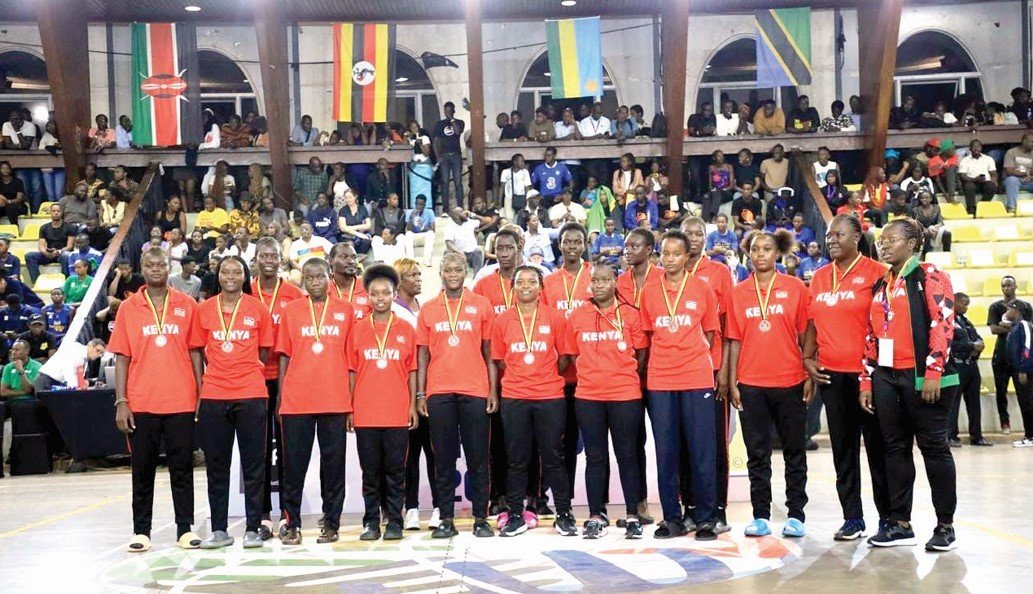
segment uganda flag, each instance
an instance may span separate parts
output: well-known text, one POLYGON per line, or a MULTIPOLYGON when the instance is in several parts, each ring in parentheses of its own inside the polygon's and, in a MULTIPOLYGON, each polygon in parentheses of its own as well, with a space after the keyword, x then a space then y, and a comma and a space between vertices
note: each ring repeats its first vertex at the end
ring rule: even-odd
POLYGON ((187 24, 159 23, 134 23, 131 27, 132 49, 132 114, 134 143, 144 146, 173 146, 199 142, 201 133, 200 79, 195 26, 187 24))
POLYGON ((756 47, 757 61, 757 87, 799 86, 811 84, 812 68, 810 61, 811 45, 810 27, 811 23, 811 13, 809 8, 793 8, 756 11, 757 31, 756 47))
POLYGON ((560 99, 586 97, 600 97, 603 93, 603 75, 599 17, 546 21, 547 43, 547 50, 553 99, 560 99))
POLYGON ((390 104, 393 100, 395 79, 395 26, 387 24, 359 23, 339 23, 333 25, 333 70, 334 74, 333 93, 333 119, 340 122, 387 122, 390 104))

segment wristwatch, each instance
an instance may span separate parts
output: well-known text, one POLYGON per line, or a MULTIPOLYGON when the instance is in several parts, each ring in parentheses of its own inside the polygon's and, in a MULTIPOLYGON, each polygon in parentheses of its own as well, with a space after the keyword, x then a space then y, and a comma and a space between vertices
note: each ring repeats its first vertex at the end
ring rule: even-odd
POLYGON ((426 395, 425 392, 419 391, 417 391, 415 395, 416 399, 419 400, 425 399, 426 395))

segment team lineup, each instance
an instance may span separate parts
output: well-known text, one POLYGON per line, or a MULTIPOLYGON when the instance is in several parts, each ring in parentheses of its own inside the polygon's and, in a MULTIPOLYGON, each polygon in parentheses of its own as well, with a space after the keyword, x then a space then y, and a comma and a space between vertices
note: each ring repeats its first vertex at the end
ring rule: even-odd
POLYGON ((277 480, 280 492, 279 540, 285 545, 301 545, 301 494, 313 445, 318 439, 322 510, 318 543, 337 542, 345 494, 346 432, 354 432, 362 475, 363 541, 402 539, 410 432, 426 425, 434 455, 431 483, 440 518, 432 538, 455 537, 456 461, 462 450, 475 537, 515 537, 538 525, 541 496, 551 490, 558 534, 593 539, 607 535, 611 441, 625 509, 619 523, 628 539, 639 539, 650 522, 646 474, 647 418, 655 451, 661 513, 653 537, 710 540, 727 531, 728 441, 731 407, 737 409, 746 448, 753 519, 743 531, 753 538, 771 534, 773 441, 780 441, 785 463, 787 520, 780 533, 787 538, 806 536, 806 407, 817 396, 825 403, 844 524, 834 538, 849 541, 867 534, 861 495, 860 446, 863 437, 879 524, 868 542, 877 547, 917 544, 911 513, 915 469, 911 444, 917 439, 928 473, 937 520, 927 551, 954 549, 955 466, 945 437, 956 378, 949 355, 953 329, 953 295, 947 275, 915 258, 922 248, 922 229, 908 218, 890 222, 879 239, 882 264, 859 253, 863 232, 855 218, 836 216, 825 240, 833 263, 816 271, 809 288, 775 266, 794 246, 791 232, 753 232, 742 241, 753 273, 736 285, 728 268, 704 255, 705 223, 691 217, 657 241, 652 232, 635 228, 625 240, 623 272, 607 261, 586 262, 587 231, 577 223, 566 224, 557 235, 563 264, 552 274, 521 260, 523 235, 503 227, 494 238, 498 264, 481 270, 470 288, 464 255, 447 252, 439 264, 442 292, 414 309, 398 302, 400 271, 374 264, 360 274, 353 244, 345 242, 303 264, 300 288, 280 278, 281 248, 274 239, 258 240, 253 279, 245 261, 232 255, 217 264, 219 294, 199 304, 168 286, 168 260, 161 250, 145 250, 140 263, 146 285, 122 304, 108 348, 116 355, 116 423, 131 443, 133 531, 129 552, 149 551, 155 475, 162 442, 169 466, 179 547, 214 549, 234 544, 227 527, 233 441, 239 449, 246 519, 243 547, 258 548, 273 537, 271 484, 277 480), (212 534, 203 539, 194 532, 192 458, 196 443, 205 453, 212 534), (589 517, 579 526, 571 506, 581 436, 589 517))

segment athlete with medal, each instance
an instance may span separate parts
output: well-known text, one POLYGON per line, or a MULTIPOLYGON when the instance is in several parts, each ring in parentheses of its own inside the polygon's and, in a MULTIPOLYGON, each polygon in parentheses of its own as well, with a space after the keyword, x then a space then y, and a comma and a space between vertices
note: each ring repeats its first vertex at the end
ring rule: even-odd
POLYGON ((344 241, 332 246, 328 258, 332 271, 330 294, 339 299, 345 300, 353 305, 356 318, 361 319, 366 313, 369 307, 369 298, 362 280, 359 276, 358 259, 353 241, 344 241))

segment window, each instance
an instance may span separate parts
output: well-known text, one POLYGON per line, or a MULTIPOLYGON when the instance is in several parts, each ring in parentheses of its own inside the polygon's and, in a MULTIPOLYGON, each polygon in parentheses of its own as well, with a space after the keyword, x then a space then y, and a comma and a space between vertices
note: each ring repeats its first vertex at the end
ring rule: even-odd
POLYGON ((756 40, 752 37, 738 39, 727 44, 716 53, 705 67, 696 99, 696 113, 700 111, 704 103, 712 103, 715 112, 719 112, 721 103, 725 100, 731 100, 737 103, 748 102, 755 111, 761 102, 772 98, 779 107, 795 105, 796 89, 791 87, 761 88, 757 87, 756 40))
MULTIPOLYGON (((547 52, 543 52, 532 64, 524 78, 519 92, 518 103, 516 109, 521 112, 525 123, 529 123, 533 118, 533 113, 537 107, 543 107, 550 104, 555 106, 557 114, 561 114, 565 108, 570 107, 574 109, 576 119, 580 119, 577 112, 582 104, 592 104, 595 98, 553 99, 547 52)), ((603 72, 603 95, 601 101, 603 105, 603 114, 612 119, 612 115, 616 112, 619 105, 616 89, 609 74, 604 65, 603 72)), ((489 123, 493 122, 494 114, 488 114, 489 123)))
POLYGON ((250 112, 259 113, 256 96, 250 81, 238 65, 230 58, 219 52, 208 50, 199 50, 198 55, 201 84, 201 99, 202 109, 211 109, 225 122, 234 114, 245 116, 250 112))
POLYGON ((46 66, 44 60, 28 52, 14 50, 0 53, 0 120, 6 121, 11 111, 17 108, 29 108, 35 123, 42 124, 48 121, 52 104, 46 66))
POLYGON ((440 119, 440 115, 436 91, 424 68, 416 59, 402 51, 395 50, 395 100, 388 114, 389 121, 400 122, 405 126, 408 121, 415 119, 423 127, 429 129, 440 119))
POLYGON ((900 104, 904 95, 914 96, 919 109, 931 110, 936 102, 943 101, 950 107, 958 96, 963 95, 979 100, 983 98, 981 76, 972 58, 962 45, 949 35, 935 31, 923 31, 910 36, 898 47, 895 77, 896 105, 900 104))

